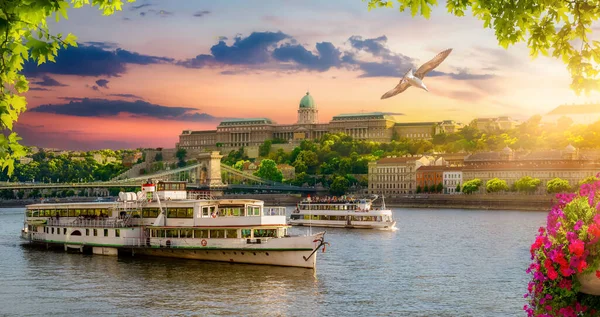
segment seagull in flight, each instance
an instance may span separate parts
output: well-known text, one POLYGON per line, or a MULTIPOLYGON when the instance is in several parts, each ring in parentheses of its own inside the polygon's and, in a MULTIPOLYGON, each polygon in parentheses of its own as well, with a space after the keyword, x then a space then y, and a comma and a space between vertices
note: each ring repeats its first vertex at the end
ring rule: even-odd
POLYGON ((427 73, 434 69, 442 63, 448 56, 451 53, 452 49, 448 49, 443 51, 438 54, 432 59, 421 66, 419 68, 416 72, 413 73, 413 69, 412 67, 408 70, 395 88, 385 93, 380 99, 384 99, 392 97, 408 89, 411 85, 428 91, 427 87, 425 85, 422 80, 427 73))

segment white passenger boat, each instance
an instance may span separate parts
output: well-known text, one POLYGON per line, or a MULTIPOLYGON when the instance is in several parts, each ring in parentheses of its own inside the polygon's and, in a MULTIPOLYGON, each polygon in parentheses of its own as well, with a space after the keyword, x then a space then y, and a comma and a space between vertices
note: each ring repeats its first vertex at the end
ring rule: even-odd
POLYGON ((396 221, 393 220, 392 211, 385 207, 385 203, 382 196, 382 205, 379 207, 374 207, 373 202, 379 197, 375 195, 374 199, 361 198, 363 199, 327 197, 309 197, 300 202, 290 216, 289 224, 299 226, 332 227, 355 228, 389 230, 395 229, 396 221))
POLYGON ((136 254, 204 260, 310 268, 315 269, 318 250, 326 245, 323 232, 311 235, 293 236, 289 234, 284 207, 265 207, 263 201, 250 199, 215 199, 206 194, 189 196, 184 182, 159 182, 144 184, 139 193, 120 193, 117 202, 66 203, 46 203, 27 205, 22 237, 31 243, 75 249, 83 252, 87 250, 100 255, 136 254))

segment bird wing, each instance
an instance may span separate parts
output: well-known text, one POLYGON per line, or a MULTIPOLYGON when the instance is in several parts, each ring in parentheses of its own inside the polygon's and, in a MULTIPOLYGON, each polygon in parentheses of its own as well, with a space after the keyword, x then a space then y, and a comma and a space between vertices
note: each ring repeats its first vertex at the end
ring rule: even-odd
POLYGON ((384 94, 381 98, 382 99, 386 99, 396 95, 404 91, 408 88, 410 87, 410 83, 406 80, 402 79, 400 82, 396 87, 389 91, 384 94))
POLYGON ((451 53, 452 49, 448 49, 443 51, 438 54, 432 59, 424 64, 415 72, 414 76, 422 80, 426 74, 440 65, 447 57, 450 53, 451 53))

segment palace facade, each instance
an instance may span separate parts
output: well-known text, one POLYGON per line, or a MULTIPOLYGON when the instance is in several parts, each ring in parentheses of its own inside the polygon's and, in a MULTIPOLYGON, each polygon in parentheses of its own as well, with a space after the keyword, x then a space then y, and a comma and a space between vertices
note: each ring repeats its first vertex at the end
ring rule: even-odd
POLYGON ((390 142, 396 134, 399 138, 422 139, 431 139, 435 133, 452 133, 464 126, 451 120, 439 122, 398 123, 391 115, 381 112, 357 113, 335 115, 328 123, 318 123, 318 108, 312 96, 307 92, 300 101, 297 116, 297 122, 293 124, 285 124, 281 125, 268 118, 253 118, 224 120, 213 130, 198 131, 184 130, 179 138, 178 148, 213 150, 219 148, 233 148, 259 146, 267 140, 277 139, 290 143, 298 143, 304 140, 317 140, 326 133, 344 133, 358 140, 369 140, 379 142, 390 142))

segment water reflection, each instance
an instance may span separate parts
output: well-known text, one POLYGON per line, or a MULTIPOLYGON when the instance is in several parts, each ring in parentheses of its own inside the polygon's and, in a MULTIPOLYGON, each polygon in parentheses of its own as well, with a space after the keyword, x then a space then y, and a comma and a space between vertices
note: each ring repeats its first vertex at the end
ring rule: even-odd
POLYGON ((18 234, 22 224, 22 209, 0 209, 0 271, 0 302, 12 304, 0 307, 0 314, 12 316, 67 315, 104 316, 108 315, 131 316, 195 315, 318 316, 360 315, 371 316, 521 316, 525 290, 528 277, 524 271, 529 262, 528 247, 535 235, 537 227, 544 222, 545 213, 497 212, 454 210, 396 209, 394 217, 398 222, 398 231, 385 231, 295 227, 291 229, 292 233, 327 231, 326 238, 331 245, 324 254, 319 251, 316 272, 305 269, 136 256, 118 258, 52 251, 21 245, 18 234))

